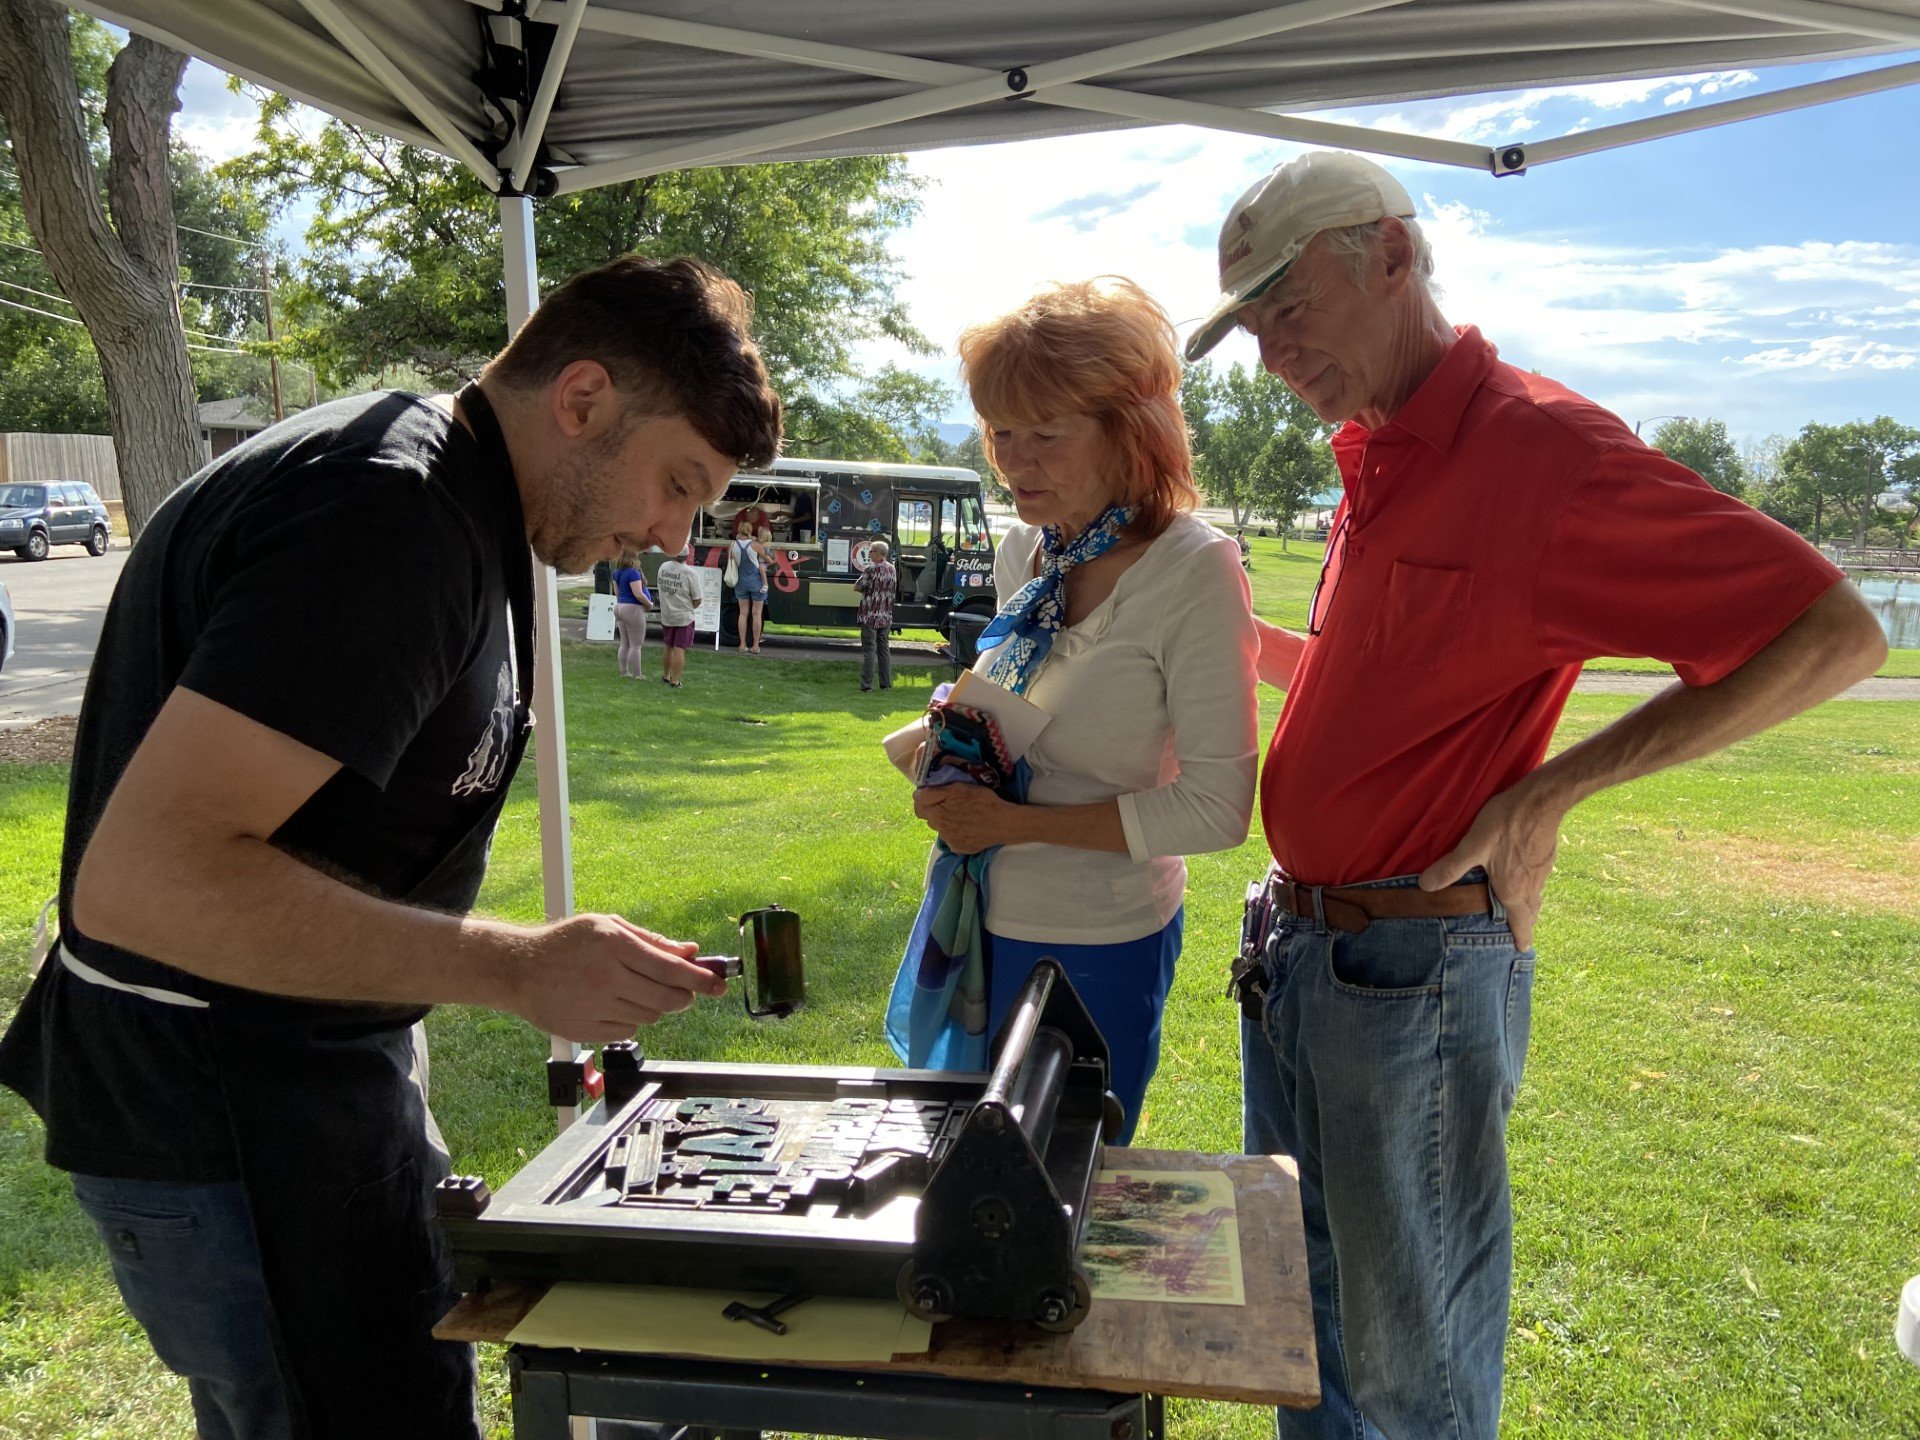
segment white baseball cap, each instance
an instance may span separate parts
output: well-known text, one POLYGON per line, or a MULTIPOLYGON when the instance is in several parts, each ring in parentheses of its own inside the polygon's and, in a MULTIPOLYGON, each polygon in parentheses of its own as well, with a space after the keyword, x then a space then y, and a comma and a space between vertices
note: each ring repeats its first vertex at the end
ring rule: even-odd
POLYGON ((1310 240, 1323 230, 1370 223, 1388 216, 1411 218, 1416 211, 1405 188, 1383 168, 1354 154, 1316 150, 1278 167, 1243 193, 1231 208, 1219 237, 1220 300, 1185 344, 1185 359, 1195 361, 1218 344, 1233 325, 1237 309, 1279 282, 1310 240))

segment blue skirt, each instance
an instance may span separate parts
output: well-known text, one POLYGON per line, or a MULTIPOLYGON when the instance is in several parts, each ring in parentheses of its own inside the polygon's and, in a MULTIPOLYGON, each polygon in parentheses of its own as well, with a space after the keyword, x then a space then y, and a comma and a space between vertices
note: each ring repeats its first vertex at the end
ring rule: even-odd
POLYGON ((1157 1068, 1164 1007, 1182 944, 1184 906, 1162 930, 1133 941, 1101 945, 1074 945, 1026 942, 988 933, 985 937, 989 987, 988 1036, 996 1034, 1036 961, 1048 955, 1059 961, 1107 1043, 1110 1054, 1109 1088, 1122 1104, 1126 1117, 1119 1143, 1129 1144, 1139 1121, 1146 1086, 1157 1068))

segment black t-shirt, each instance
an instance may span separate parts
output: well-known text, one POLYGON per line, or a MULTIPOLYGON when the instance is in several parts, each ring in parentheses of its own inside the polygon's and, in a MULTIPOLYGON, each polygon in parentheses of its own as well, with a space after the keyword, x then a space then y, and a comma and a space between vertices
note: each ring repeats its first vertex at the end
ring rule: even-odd
POLYGON ((77 730, 59 893, 62 946, 81 966, 50 958, 0 1046, 0 1080, 26 1097, 47 1121, 49 1162, 82 1173, 174 1181, 235 1179, 236 1091, 281 1088, 289 1117, 352 1102, 337 1082, 359 1070, 391 1082, 405 1032, 425 1008, 334 1004, 275 997, 216 983, 83 936, 72 923, 72 886, 87 843, 117 780, 175 685, 183 685, 338 761, 342 768, 278 830, 272 843, 320 869, 384 897, 460 912, 472 906, 483 876, 493 825, 526 739, 531 576, 520 500, 504 442, 477 386, 462 394, 475 434, 429 400, 391 392, 318 406, 269 429, 193 476, 162 505, 135 546, 110 604, 77 730), (81 978, 83 973, 177 997, 170 1004, 81 978))

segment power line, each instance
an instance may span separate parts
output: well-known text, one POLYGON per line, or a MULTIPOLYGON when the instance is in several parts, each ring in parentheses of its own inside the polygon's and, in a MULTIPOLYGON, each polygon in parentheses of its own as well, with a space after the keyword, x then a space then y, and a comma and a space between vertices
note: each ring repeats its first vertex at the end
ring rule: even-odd
MULTIPOLYGON (((196 234, 222 241, 239 247, 270 251, 271 247, 264 243, 240 239, 235 237, 176 222, 174 228, 179 231, 196 234)), ((17 170, 1 161, 0 168, 5 168, 16 180, 20 179, 17 170)), ((35 247, 19 245, 15 242, 0 242, 37 253, 42 253, 35 247)))
POLYGON ((84 326, 84 322, 76 318, 47 311, 19 302, 0 297, 0 305, 69 324, 84 326))
POLYGON ((259 242, 247 241, 176 222, 176 229, 190 233, 197 234, 220 240, 244 248, 270 251, 271 247, 259 242))
POLYGON ((69 305, 74 304, 64 296, 39 290, 10 281, 0 280, 0 285, 45 299, 69 305))
MULTIPOLYGON (((0 296, 0 306, 22 311, 70 325, 84 326, 84 322, 73 317, 61 315, 0 296)), ((184 341, 186 349, 207 352, 250 356, 254 358, 265 358, 250 350, 234 346, 212 346, 184 341)), ((193 330, 183 332, 217 338, 207 332, 193 330)), ((306 363, 289 359, 286 361, 313 370, 306 363)))

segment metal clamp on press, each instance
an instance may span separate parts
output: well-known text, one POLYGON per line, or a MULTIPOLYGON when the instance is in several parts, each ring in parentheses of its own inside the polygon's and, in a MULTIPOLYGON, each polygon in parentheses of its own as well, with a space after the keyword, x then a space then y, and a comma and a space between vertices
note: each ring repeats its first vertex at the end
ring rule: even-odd
POLYGON ((1070 1330, 1085 1317, 1090 1291, 1077 1262, 1102 1145, 1120 1131, 1121 1109, 1107 1092, 1109 1058, 1106 1043, 1056 961, 1042 959, 1034 968, 996 1038, 996 1060, 987 1085, 927 1185, 917 1213, 913 1257, 901 1274, 898 1293, 906 1307, 931 1320, 956 1315, 1029 1320, 1051 1330, 1070 1330))

